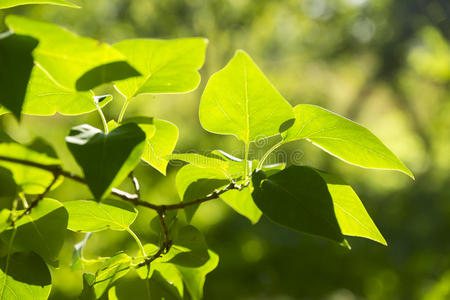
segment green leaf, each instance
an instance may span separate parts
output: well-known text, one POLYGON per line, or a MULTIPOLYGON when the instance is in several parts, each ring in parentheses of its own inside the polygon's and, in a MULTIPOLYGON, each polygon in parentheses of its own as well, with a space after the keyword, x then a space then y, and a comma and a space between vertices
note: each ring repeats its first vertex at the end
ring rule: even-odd
POLYGON ((101 65, 124 60, 124 56, 114 48, 106 44, 93 39, 79 36, 65 29, 54 24, 30 19, 21 16, 9 15, 5 21, 10 30, 18 34, 29 35, 39 40, 39 44, 33 52, 35 62, 59 84, 72 90, 76 90, 76 82, 81 76, 92 69, 101 65))
POLYGON ((86 124, 74 127, 66 138, 66 142, 69 149, 77 162, 83 170, 87 184, 92 193, 97 200, 103 199, 113 186, 120 184, 137 165, 144 148, 145 133, 135 124, 129 123, 121 126, 115 129, 108 134, 103 133, 98 129, 86 124))
POLYGON ((252 193, 253 187, 249 186, 241 190, 231 190, 224 193, 219 197, 226 203, 234 210, 243 216, 249 219, 252 224, 256 224, 259 220, 262 214, 261 210, 257 207, 252 197, 252 193))
POLYGON ((201 124, 208 131, 219 134, 235 135, 247 145, 254 140, 278 134, 283 128, 287 121, 294 118, 292 107, 278 92, 246 53, 240 50, 223 69, 212 75, 209 80, 202 96, 199 111, 201 124))
POLYGON ((207 168, 219 170, 228 178, 230 179, 242 176, 245 168, 244 162, 229 161, 225 160, 219 156, 213 154, 203 155, 195 153, 184 153, 182 154, 173 154, 166 157, 171 160, 179 160, 187 162, 192 165, 201 168, 207 168))
MULTIPOLYGON (((16 232, 14 240, 13 247, 19 250, 29 250, 34 252, 41 256, 47 263, 54 263, 63 245, 65 237, 68 220, 68 215, 66 210, 62 204, 55 199, 44 198, 32 209, 30 213, 24 216, 16 222, 16 232)), ((0 235, 1 239, 6 243, 9 241, 14 230, 11 226, 0 235)))
POLYGON ((138 71, 143 75, 140 77, 130 78, 116 83, 117 89, 128 99, 143 93, 157 94, 172 93, 182 93, 194 90, 198 85, 200 81, 200 76, 197 71, 204 63, 207 40, 200 38, 186 38, 184 39, 167 40, 147 39, 125 40, 114 45, 114 47, 127 57, 129 63, 138 71))
POLYGON ((31 252, 27 253, 15 253, 9 256, 9 262, 7 262, 8 258, 6 257, 1 258, 0 263, 0 299, 7 300, 44 300, 48 299, 51 289, 51 275, 44 261, 37 255, 31 252))
POLYGON ((151 267, 154 268, 153 274, 149 281, 149 289, 152 299, 176 299, 183 300, 184 291, 183 280, 179 271, 174 264, 154 262, 151 267))
POLYGON ((79 6, 75 4, 65 0, 3 0, 0 4, 0 9, 3 9, 22 5, 33 4, 49 4, 63 6, 75 8, 80 8, 79 6))
POLYGON ((335 212, 341 230, 343 235, 362 237, 370 239, 380 243, 380 244, 387 245, 387 243, 370 217, 361 201, 351 186, 347 185, 341 178, 331 174, 316 170, 321 177, 326 181, 330 194, 332 198, 335 212))
POLYGON ((290 167, 266 178, 264 172, 260 171, 253 175, 253 183, 254 189, 252 196, 256 204, 267 218, 278 224, 298 231, 323 237, 339 242, 343 242, 343 237, 334 211, 332 198, 328 190, 327 185, 320 175, 313 170, 307 167, 295 166, 290 167))
MULTIPOLYGON (((27 36, 12 34, 7 34, 0 37, 0 88, 2 92, 0 95, 0 103, 15 115, 17 119, 20 119, 22 107, 25 100, 25 94, 33 66, 33 61, 32 52, 39 42, 35 39, 27 36)), ((0 4, 0 8, 4 5, 0 4)))
POLYGON ((0 233, 1 233, 10 226, 12 222, 11 217, 12 215, 10 210, 8 209, 2 209, 0 212, 0 233))
POLYGON ((187 225, 185 226, 180 226, 172 235, 173 244, 170 251, 163 260, 180 266, 193 267, 197 267, 201 266, 208 261, 209 257, 206 241, 200 231, 192 225, 187 225))
MULTIPOLYGON (((51 172, 37 168, 16 163, 5 161, 0 159, 0 165, 10 170, 17 185, 19 185, 24 193, 31 194, 37 194, 42 193, 53 180, 53 175, 51 172)), ((30 161, 49 166, 60 166, 60 160, 46 155, 42 153, 36 152, 29 149, 22 145, 14 143, 0 143, 0 157, 30 161)), ((62 177, 53 187, 54 188, 62 181, 62 177)))
MULTIPOLYGON (((217 169, 205 168, 200 168, 193 165, 184 165, 178 172, 176 178, 176 185, 179 196, 182 202, 189 202, 204 197, 220 187, 230 183, 230 181, 223 173, 223 172, 217 169)), ((192 205, 184 208, 188 222, 190 222, 198 206, 199 205, 192 205)))
MULTIPOLYGON (((32 71, 31 77, 27 89, 25 99, 22 109, 23 114, 48 116, 56 113, 57 112, 64 115, 77 115, 94 111, 96 109, 93 98, 95 95, 92 91, 84 92, 78 92, 73 89, 65 87, 59 84, 39 65, 35 65, 32 71)), ((102 107, 112 100, 112 96, 108 96, 98 104, 102 107)), ((0 113, 7 113, 6 109, 1 109, 0 113)))
POLYGON ((176 267, 179 271, 188 291, 190 295, 192 300, 198 300, 202 299, 203 295, 203 288, 206 277, 206 275, 212 271, 218 266, 219 258, 217 254, 208 249, 209 259, 204 265, 194 268, 185 267, 177 265, 176 267))
POLYGON ((119 253, 106 261, 102 264, 98 270, 95 275, 95 280, 92 284, 97 299, 101 297, 116 281, 127 274, 129 270, 132 259, 124 253, 119 253))
POLYGON ((167 156, 171 154, 175 148, 178 138, 179 132, 177 126, 170 122, 164 120, 160 120, 147 117, 137 117, 125 120, 125 123, 130 122, 134 122, 146 133, 146 139, 144 151, 141 159, 153 167, 164 175, 166 175, 166 170, 168 163, 167 156))
POLYGON ((334 156, 348 163, 361 167, 377 169, 397 170, 402 172, 413 178, 414 177, 410 170, 374 135, 370 131, 358 124, 345 118, 314 105, 305 105, 301 104, 294 108, 296 119, 294 124, 285 134, 284 138, 286 142, 297 140, 305 139, 334 156))
POLYGON ((137 210, 129 203, 119 200, 107 199, 101 202, 98 202, 86 200, 80 200, 64 202, 64 206, 66 207, 69 217, 67 229, 78 232, 96 232, 109 229, 109 230, 122 231, 128 229, 137 217, 137 210))

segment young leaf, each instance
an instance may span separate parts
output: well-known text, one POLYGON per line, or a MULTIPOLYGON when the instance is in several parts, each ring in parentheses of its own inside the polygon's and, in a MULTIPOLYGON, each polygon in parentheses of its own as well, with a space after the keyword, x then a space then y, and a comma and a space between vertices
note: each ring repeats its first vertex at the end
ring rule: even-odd
POLYGON ((0 4, 0 9, 3 9, 22 5, 33 4, 49 4, 63 6, 75 8, 80 8, 79 6, 75 4, 65 0, 3 0, 0 4))
POLYGON ((327 185, 320 175, 310 168, 297 166, 292 166, 266 178, 264 172, 260 171, 253 175, 253 183, 254 189, 252 196, 256 204, 267 217, 274 222, 286 227, 302 232, 327 238, 339 242, 343 242, 343 236, 335 215, 332 198, 328 190, 327 185))
POLYGON ((48 299, 51 289, 51 275, 46 264, 44 262, 40 257, 32 252, 26 253, 15 253, 10 255, 8 263, 8 257, 4 257, 0 259, 0 299, 11 300, 44 300, 48 299))
MULTIPOLYGON (((31 194, 37 194, 42 193, 53 180, 53 174, 48 171, 33 167, 6 161, 0 159, 0 165, 10 170, 17 185, 21 188, 24 193, 31 194)), ((0 156, 6 158, 26 160, 49 166, 60 166, 60 160, 46 155, 45 154, 33 151, 22 145, 14 143, 0 143, 0 156)), ((54 188, 61 182, 62 178, 52 187, 54 188)))
POLYGON ((245 167, 244 162, 227 161, 223 159, 219 156, 212 154, 208 155, 208 156, 195 153, 186 153, 182 154, 173 154, 166 157, 171 160, 179 160, 187 162, 192 165, 201 168, 207 168, 220 170, 228 179, 239 177, 243 175, 243 171, 245 167))
POLYGON ((170 122, 146 117, 138 117, 125 120, 125 122, 134 122, 146 133, 146 138, 145 147, 141 159, 153 167, 164 175, 166 175, 166 170, 168 162, 167 156, 171 154, 175 148, 178 138, 178 134, 179 134, 177 126, 170 122))
POLYGON ((167 40, 145 39, 128 40, 122 41, 113 46, 128 58, 128 62, 143 76, 139 77, 131 78, 116 83, 116 88, 128 99, 142 93, 158 94, 171 93, 182 93, 194 90, 198 85, 200 81, 200 76, 197 71, 202 66, 204 62, 207 40, 200 38, 184 38, 186 39, 167 40))
POLYGON ((83 74, 92 69, 101 65, 124 60, 124 56, 114 48, 104 43, 88 38, 79 36, 61 27, 50 23, 29 19, 21 16, 9 15, 5 21, 10 30, 18 34, 28 35, 39 40, 39 44, 33 52, 35 62, 60 85, 72 90, 76 90, 76 82, 83 74))
POLYGON ((101 297, 113 284, 116 281, 127 274, 129 270, 131 262, 131 257, 130 257, 124 253, 119 253, 109 259, 103 263, 97 271, 95 275, 95 280, 92 284, 97 299, 101 297))
POLYGON ((387 245, 387 243, 370 217, 361 201, 351 186, 347 185, 342 179, 334 175, 316 170, 321 177, 326 181, 330 194, 332 198, 335 212, 342 234, 349 236, 354 236, 367 238, 376 241, 383 245, 387 245))
POLYGON ((83 170, 87 184, 92 193, 97 200, 103 199, 113 186, 117 185, 125 179, 138 163, 144 148, 145 134, 136 124, 130 123, 121 126, 115 129, 108 134, 105 134, 98 129, 86 124, 74 127, 66 138, 66 142, 69 149, 77 162, 83 170))
MULTIPOLYGON (((32 209, 30 213, 24 216, 16 222, 16 231, 13 246, 19 250, 29 250, 34 252, 41 256, 47 263, 54 263, 63 245, 65 237, 68 220, 68 215, 66 210, 62 204, 55 199, 44 198, 32 209)), ((1 239, 6 243, 9 241, 14 230, 11 226, 0 235, 1 239)))
MULTIPOLYGON (((3 93, 0 93, 0 104, 2 105, 14 114, 18 120, 20 118, 22 107, 25 100, 25 94, 33 66, 33 61, 32 52, 39 42, 35 39, 27 36, 11 34, 0 37, 0 89, 3 93)), ((2 4, 0 4, 1 9, 2 4)))
POLYGON ((275 135, 280 132, 280 128, 289 120, 294 118, 292 107, 276 90, 248 55, 242 51, 237 51, 235 55, 223 69, 212 75, 208 82, 202 97, 199 110, 200 122, 205 129, 213 133, 234 135, 241 140, 248 146, 249 142, 261 138, 275 135))
POLYGON ((338 115, 317 106, 300 104, 294 108, 296 119, 294 125, 285 132, 284 136, 285 142, 297 140, 305 139, 334 156, 348 163, 367 168, 397 170, 402 172, 413 178, 414 177, 410 170, 374 135, 370 131, 358 124, 338 115))
POLYGON ((69 219, 67 229, 78 232, 96 232, 108 229, 110 230, 121 231, 126 230, 133 223, 137 216, 137 210, 129 203, 119 200, 107 199, 99 203, 94 201, 85 200, 69 201, 64 203, 68 213, 69 219))

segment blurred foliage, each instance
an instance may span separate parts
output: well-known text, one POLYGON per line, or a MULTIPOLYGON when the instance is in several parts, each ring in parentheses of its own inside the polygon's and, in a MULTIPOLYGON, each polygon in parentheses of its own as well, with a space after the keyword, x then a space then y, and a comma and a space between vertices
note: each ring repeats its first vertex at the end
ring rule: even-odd
MULTIPOLYGON (((220 257, 219 267, 207 277, 205 299, 285 299, 370 300, 401 299, 450 300, 450 2, 446 0, 335 0, 257 0, 168 0, 160 1, 138 0, 79 0, 82 10, 43 6, 18 7, 0 12, 2 16, 13 13, 61 24, 79 33, 109 42, 135 37, 174 38, 178 37, 201 36, 210 39, 206 64, 202 71, 202 83, 195 93, 173 96, 141 96, 130 104, 128 115, 147 115, 169 120, 180 126, 180 140, 177 146, 178 151, 222 149, 226 151, 240 144, 235 138, 214 136, 201 129, 198 119, 198 102, 208 77, 224 65, 237 48, 245 49, 255 59, 277 88, 292 104, 309 103, 321 105, 363 124, 381 138, 415 173, 416 181, 412 182, 398 174, 356 169, 329 157, 303 143, 295 144, 304 151, 300 163, 329 169, 344 176, 355 188, 390 245, 386 248, 366 240, 351 239, 351 251, 328 242, 297 234, 272 225, 263 218, 255 227, 220 201, 206 203, 192 220, 206 235, 208 244, 220 257)), ((37 136, 51 142, 68 168, 79 173, 64 144, 64 137, 75 123, 85 121, 100 127, 98 116, 93 112, 76 121, 71 117, 24 117, 19 125, 12 116, 3 117, 1 126, 15 139, 28 144, 37 136)), ((178 202, 174 181, 178 166, 171 165, 166 178, 150 168, 139 167, 136 173, 142 178, 142 196, 156 203, 178 202)), ((82 235, 72 234, 63 249, 60 268, 52 270, 55 283, 51 299, 75 299, 81 289, 81 273, 71 272, 69 265, 73 244, 81 239, 82 235)), ((101 233, 93 236, 86 250, 86 255, 111 254, 125 245, 135 247, 126 234, 101 233)), ((88 190, 70 181, 52 192, 51 196, 64 201, 87 198, 88 190)), ((116 118, 123 100, 116 94, 114 100, 104 109, 108 118, 116 118)), ((143 210, 134 227, 138 232, 148 225, 153 213, 143 210)), ((291 153, 293 145, 282 148, 283 153, 291 153)))

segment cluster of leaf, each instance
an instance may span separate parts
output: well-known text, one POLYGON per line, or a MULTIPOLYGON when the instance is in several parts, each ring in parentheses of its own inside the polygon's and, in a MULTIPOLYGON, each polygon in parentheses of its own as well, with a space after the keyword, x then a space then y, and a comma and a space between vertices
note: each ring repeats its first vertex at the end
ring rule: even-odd
MULTIPOLYGON (((85 124, 74 127, 66 138, 67 146, 83 172, 83 178, 64 171, 59 160, 41 147, 25 146, 5 138, 0 145, 0 175, 9 188, 4 190, 0 196, 12 200, 11 209, 3 209, 0 214, 0 238, 8 248, 0 264, 0 299, 47 299, 51 288, 51 278, 48 265, 55 266, 67 230, 86 233, 85 239, 74 246, 72 269, 84 269, 82 299, 126 299, 127 288, 143 288, 143 296, 151 295, 152 299, 201 299, 206 274, 218 265, 218 256, 208 248, 200 232, 189 223, 198 206, 203 202, 219 198, 254 224, 264 215, 274 222, 297 231, 326 238, 348 246, 345 236, 359 236, 386 244, 355 192, 339 177, 307 166, 265 165, 266 158, 279 147, 292 141, 306 140, 348 163, 367 168, 398 170, 412 177, 411 173, 394 154, 366 129, 351 121, 317 106, 303 104, 293 107, 284 99, 245 52, 239 50, 224 68, 211 76, 201 99, 199 115, 202 126, 212 133, 234 136, 243 142, 244 157, 236 158, 220 150, 212 151, 209 155, 191 154, 172 154, 178 138, 178 128, 170 122, 146 117, 123 118, 129 103, 139 94, 185 93, 194 90, 200 82, 198 71, 204 63, 207 40, 200 38, 165 40, 145 39, 127 40, 111 45, 76 35, 55 25, 11 15, 5 19, 10 31, 2 35, 0 41, 0 86, 4 92, 0 95, 1 113, 12 112, 19 120, 22 115, 77 115, 97 110, 104 121, 104 130, 85 124), (188 163, 178 171, 176 182, 181 203, 173 205, 155 205, 140 198, 138 180, 131 174, 141 160, 165 175, 169 160, 181 160, 188 163), (83 248, 92 234, 103 230, 128 231, 140 247, 139 254, 132 256, 124 250, 111 257, 92 259, 83 258, 83 248), (65 177, 87 184, 94 198, 90 200, 65 199, 64 203, 45 197, 48 192, 58 186, 65 177), (149 231, 158 232, 158 240, 143 244, 130 227, 138 215, 137 205, 155 210, 158 215, 150 223, 149 231), (101 108, 112 100, 111 96, 97 95, 99 88, 116 90, 126 100, 117 120, 105 120, 101 108), (259 139, 277 136, 279 141, 259 160, 249 156, 250 144, 259 139), (133 181, 136 191, 130 193, 115 189, 129 176, 133 181), (119 278, 134 275, 142 279, 142 286, 131 287, 119 278), (112 200, 111 195, 118 196, 122 200, 112 200)), ((63 0, 52 2, 71 5, 63 0)))

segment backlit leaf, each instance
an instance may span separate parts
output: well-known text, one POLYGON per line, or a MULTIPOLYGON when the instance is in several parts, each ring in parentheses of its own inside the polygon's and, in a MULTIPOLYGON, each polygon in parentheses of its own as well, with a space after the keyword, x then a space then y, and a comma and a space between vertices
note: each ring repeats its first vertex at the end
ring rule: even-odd
POLYGON ((234 135, 248 145, 252 141, 265 137, 276 135, 283 130, 283 126, 288 121, 294 118, 292 107, 276 90, 248 55, 242 51, 237 51, 235 55, 223 69, 212 75, 208 82, 202 97, 199 110, 200 122, 205 129, 212 133, 234 135))
POLYGON ((49 296, 51 288, 51 275, 46 264, 44 262, 40 257, 32 252, 27 253, 15 253, 10 256, 9 260, 7 273, 6 274, 7 257, 0 258, 0 299, 7 300, 46 300, 49 296))
POLYGON ((114 47, 127 57, 127 61, 143 76, 130 78, 116 83, 117 89, 128 99, 142 93, 156 94, 175 93, 182 93, 194 90, 198 85, 200 81, 200 76, 197 71, 204 63, 207 40, 200 38, 185 38, 183 39, 168 40, 146 39, 125 40, 113 45, 114 47))
MULTIPOLYGON (((15 249, 32 251, 38 254, 48 263, 52 263, 56 260, 64 242, 68 220, 68 215, 66 210, 62 204, 55 199, 44 198, 32 209, 30 213, 24 216, 16 222, 16 232, 13 245, 15 249)), ((14 229, 10 227, 0 235, 1 239, 7 244, 10 239, 14 229)))
POLYGON ((69 215, 68 229, 73 231, 84 232, 96 232, 108 229, 112 230, 121 231, 126 230, 134 221, 137 215, 137 210, 129 203, 119 200, 107 199, 99 203, 94 201, 84 200, 69 201, 64 203, 69 215))
POLYGON ((314 105, 307 105, 301 104, 294 108, 296 120, 293 126, 286 131, 284 137, 286 142, 297 140, 305 139, 309 141, 320 148, 342 160, 351 164, 367 168, 397 170, 402 172, 413 178, 414 177, 410 170, 374 135, 370 131, 358 124, 345 118, 314 105))

